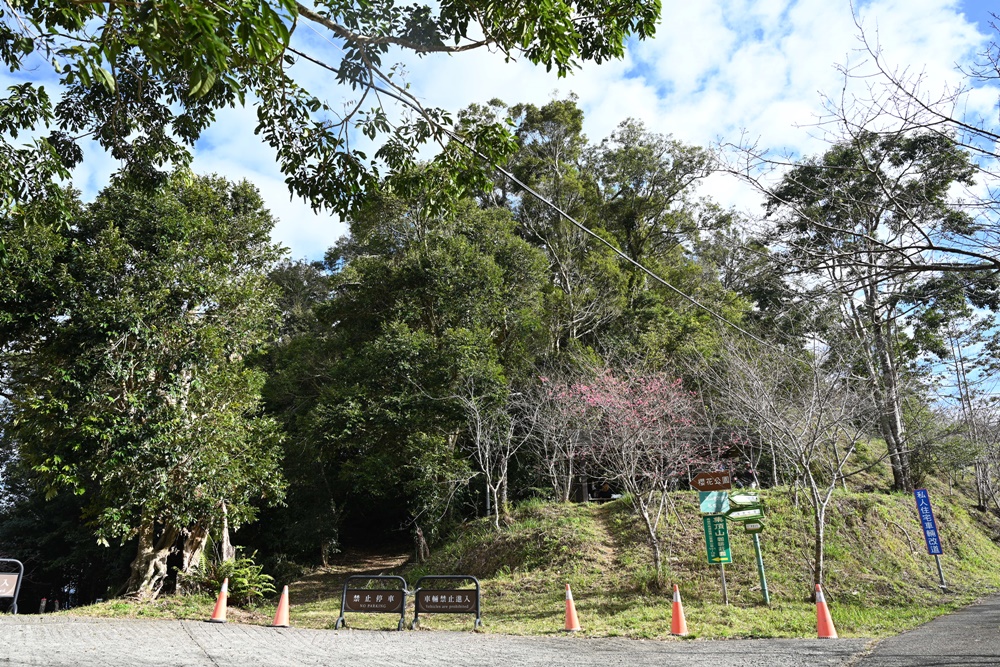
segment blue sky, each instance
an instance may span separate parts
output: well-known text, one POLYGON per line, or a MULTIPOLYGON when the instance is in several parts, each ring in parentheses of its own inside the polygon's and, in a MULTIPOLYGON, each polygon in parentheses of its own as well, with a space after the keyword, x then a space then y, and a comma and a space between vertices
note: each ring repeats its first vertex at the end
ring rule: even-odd
MULTIPOLYGON (((565 80, 523 62, 505 63, 502 57, 485 52, 429 57, 407 63, 410 88, 428 104, 456 111, 469 104, 498 97, 510 103, 529 102, 540 103, 575 92, 587 115, 585 131, 595 141, 609 134, 619 122, 630 117, 641 119, 649 128, 700 145, 736 140, 744 134, 769 147, 799 154, 820 153, 826 144, 810 124, 822 110, 821 95, 838 95, 845 84, 835 65, 865 66, 849 0, 664 0, 663 19, 654 39, 632 44, 623 61, 588 66, 565 80)), ((877 39, 887 63, 926 72, 929 89, 959 82, 956 66, 966 63, 988 43, 990 1, 868 0, 853 5, 869 39, 877 39)), ((318 258, 347 228, 333 216, 314 214, 306 204, 290 199, 270 149, 254 137, 255 111, 251 108, 226 110, 195 148, 195 171, 249 179, 257 185, 279 221, 273 237, 289 246, 293 257, 318 258)), ((88 198, 105 183, 115 164, 92 148, 73 179, 88 198)), ((703 192, 725 204, 753 211, 757 206, 754 194, 719 176, 703 185, 703 192)), ((991 88, 970 100, 971 108, 995 116, 998 92, 991 88)), ((301 71, 318 90, 330 90, 334 100, 340 93, 321 71, 301 71)), ((328 48, 316 35, 309 35, 311 48, 328 48)), ((0 73, 0 85, 9 85, 10 79, 0 73)))

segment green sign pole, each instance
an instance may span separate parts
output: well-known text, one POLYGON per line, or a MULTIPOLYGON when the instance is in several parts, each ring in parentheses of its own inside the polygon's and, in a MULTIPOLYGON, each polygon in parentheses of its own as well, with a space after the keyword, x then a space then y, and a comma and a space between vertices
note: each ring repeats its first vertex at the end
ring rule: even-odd
POLYGON ((756 559, 760 582, 761 583, 762 593, 765 604, 770 605, 770 600, 767 582, 763 563, 759 537, 759 533, 755 533, 752 534, 756 556, 756 559))

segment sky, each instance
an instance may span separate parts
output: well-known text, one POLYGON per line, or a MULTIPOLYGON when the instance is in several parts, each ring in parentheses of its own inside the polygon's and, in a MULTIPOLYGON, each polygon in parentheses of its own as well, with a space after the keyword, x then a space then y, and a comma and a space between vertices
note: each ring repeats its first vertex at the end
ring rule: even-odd
MULTIPOLYGON (((602 139, 626 118, 638 118, 650 129, 690 143, 707 146, 736 141, 743 135, 776 151, 804 155, 820 153, 827 144, 813 123, 821 112, 823 95, 838 97, 845 85, 837 65, 866 68, 854 16, 871 41, 877 41, 889 65, 925 71, 930 90, 961 81, 957 68, 985 48, 993 31, 988 26, 990 5, 986 0, 871 0, 852 4, 846 0, 664 0, 661 22, 653 39, 631 42, 623 60, 597 65, 589 64, 563 80, 527 62, 505 62, 503 57, 486 51, 405 61, 411 90, 427 105, 457 111, 472 103, 498 97, 511 104, 525 102, 540 104, 575 93, 586 115, 585 131, 592 142, 602 139)), ((329 214, 315 214, 306 203, 291 199, 270 149, 254 136, 255 110, 249 107, 224 111, 195 146, 194 171, 252 180, 279 221, 272 236, 290 248, 291 257, 316 259, 346 231, 346 224, 329 214)), ((74 183, 89 199, 105 184, 116 165, 92 148, 74 176, 74 183)), ((703 185, 702 192, 723 204, 752 212, 758 205, 751 192, 721 175, 703 185)), ((980 91, 970 102, 995 118, 997 91, 980 91)), ((302 71, 317 88, 336 89, 319 71, 302 71)), ((302 35, 316 46, 325 48, 318 36, 302 35)))

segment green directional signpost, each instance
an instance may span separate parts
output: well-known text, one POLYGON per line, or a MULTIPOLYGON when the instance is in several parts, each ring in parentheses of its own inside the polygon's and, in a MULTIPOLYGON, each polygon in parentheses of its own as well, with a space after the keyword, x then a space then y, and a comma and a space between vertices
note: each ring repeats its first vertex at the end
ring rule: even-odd
POLYGON ((759 533, 764 530, 764 512, 758 493, 750 489, 730 494, 732 478, 728 471, 700 473, 691 480, 692 487, 699 491, 700 510, 703 517, 707 556, 709 564, 719 564, 720 568, 724 603, 728 605, 728 595, 725 573, 725 563, 732 563, 727 521, 742 524, 745 533, 752 535, 764 603, 771 605, 760 545, 759 533))
POLYGON ((713 564, 723 564, 732 563, 727 524, 725 517, 721 515, 703 516, 708 563, 713 564))
POLYGON ((743 522, 763 519, 764 515, 762 507, 758 506, 746 507, 737 506, 729 510, 725 515, 727 519, 737 522, 743 522))
POLYGON ((770 600, 760 544, 759 534, 764 528, 763 518, 764 514, 759 498, 756 494, 744 493, 730 496, 731 508, 725 515, 728 520, 742 523, 745 532, 752 535, 755 550, 756 560, 763 598, 766 605, 770 605, 770 600))
POLYGON ((725 563, 732 563, 728 537, 728 528, 725 515, 730 509, 727 490, 731 489, 731 475, 726 470, 717 472, 700 473, 691 480, 692 487, 699 491, 700 508, 703 515, 708 563, 720 565, 720 571, 723 599, 724 603, 728 606, 728 593, 725 572, 725 563))

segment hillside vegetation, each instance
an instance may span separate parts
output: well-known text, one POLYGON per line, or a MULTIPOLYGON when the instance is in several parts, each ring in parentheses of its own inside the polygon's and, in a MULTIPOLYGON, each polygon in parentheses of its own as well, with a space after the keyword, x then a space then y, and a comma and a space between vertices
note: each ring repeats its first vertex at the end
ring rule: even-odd
MULTIPOLYGON (((488 518, 465 523, 424 564, 395 567, 389 562, 370 570, 404 574, 411 586, 424 574, 471 574, 482 581, 484 631, 517 634, 554 634, 563 628, 564 584, 570 582, 585 635, 668 639, 672 599, 669 590, 658 590, 650 552, 643 538, 643 529, 625 499, 601 504, 568 504, 528 501, 515 508, 510 522, 497 531, 488 518)), ((945 549, 942 562, 949 589, 941 591, 933 558, 927 555, 912 495, 837 491, 832 502, 827 539, 827 582, 824 588, 839 634, 845 637, 876 637, 895 634, 1000 589, 1000 519, 976 509, 962 490, 933 481, 929 487, 945 549)), ((729 532, 734 562, 726 567, 730 606, 723 605, 718 566, 707 564, 696 492, 684 491, 671 494, 674 508, 663 530, 667 580, 680 586, 691 636, 706 638, 745 637, 806 637, 815 635, 815 610, 811 601, 811 515, 803 500, 796 508, 793 492, 786 487, 762 490, 767 526, 761 540, 772 605, 763 606, 751 538, 734 525, 729 532)), ((292 585, 292 623, 298 627, 331 628, 340 612, 339 583, 351 570, 321 570, 292 585)), ((209 615, 211 599, 190 595, 180 600, 170 598, 141 605, 116 601, 78 610, 73 613, 200 618, 209 615)), ((422 629, 472 629, 472 617, 422 614, 422 629)), ((347 614, 351 628, 395 628, 393 616, 347 614)), ((265 605, 236 616, 244 622, 268 623, 274 608, 265 605)))
MULTIPOLYGON (((497 535, 483 521, 467 525, 448 546, 436 553, 420 571, 472 573, 484 579, 484 611, 490 631, 520 633, 553 632, 562 628, 563 582, 571 583, 582 624, 587 634, 658 638, 668 637, 671 606, 669 591, 656 591, 651 559, 640 526, 624 500, 602 505, 526 504, 517 510, 513 524, 497 535)), ((942 562, 949 590, 941 591, 933 558, 927 554, 911 495, 837 492, 833 501, 826 548, 828 575, 824 590, 841 636, 881 636, 897 633, 1000 588, 1000 549, 994 541, 1000 533, 996 517, 972 510, 966 496, 932 485, 931 494, 946 549, 942 562)), ((811 602, 811 516, 802 503, 796 509, 790 489, 780 487, 762 492, 767 514, 767 530, 760 536, 772 605, 763 606, 751 538, 731 525, 730 538, 734 562, 726 567, 730 606, 723 606, 719 567, 707 564, 702 526, 694 491, 673 494, 676 509, 664 531, 668 567, 667 580, 680 586, 691 633, 707 637, 790 637, 815 635, 815 610, 811 602)), ((429 627, 445 626, 436 617, 429 627)))

